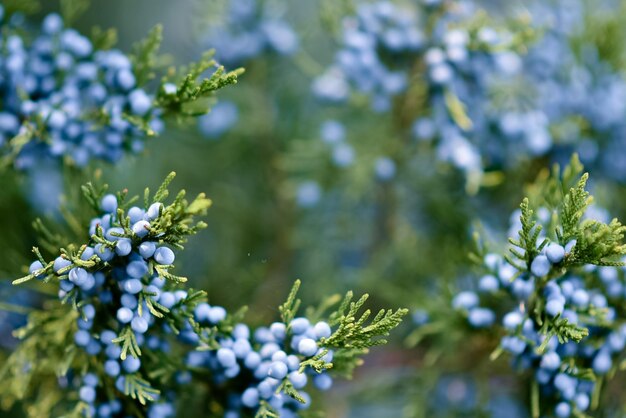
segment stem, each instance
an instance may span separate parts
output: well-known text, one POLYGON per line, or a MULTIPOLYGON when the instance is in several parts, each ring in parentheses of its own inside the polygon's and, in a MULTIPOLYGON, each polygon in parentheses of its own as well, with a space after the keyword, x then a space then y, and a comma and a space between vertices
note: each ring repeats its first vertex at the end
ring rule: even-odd
POLYGON ((11 304, 10 303, 0 302, 0 310, 5 311, 12 312, 25 315, 31 312, 34 309, 29 307, 11 304))
POLYGON ((531 386, 531 409, 532 417, 535 418, 539 418, 540 416, 540 411, 539 388, 539 384, 537 381, 533 381, 532 385, 531 386))

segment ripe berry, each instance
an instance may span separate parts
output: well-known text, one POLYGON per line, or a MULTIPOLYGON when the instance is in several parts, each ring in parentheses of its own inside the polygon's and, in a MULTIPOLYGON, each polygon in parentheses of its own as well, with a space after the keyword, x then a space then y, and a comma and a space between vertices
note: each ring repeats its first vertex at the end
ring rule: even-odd
POLYGON ((156 262, 162 265, 170 265, 174 263, 175 257, 174 252, 170 248, 166 247, 159 247, 154 254, 154 258, 156 262))

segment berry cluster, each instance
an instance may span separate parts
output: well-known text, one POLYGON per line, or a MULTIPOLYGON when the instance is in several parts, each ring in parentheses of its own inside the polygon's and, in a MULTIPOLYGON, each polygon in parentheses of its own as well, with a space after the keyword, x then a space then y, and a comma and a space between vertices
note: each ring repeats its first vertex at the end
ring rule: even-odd
MULTIPOLYGON (((96 418, 111 418, 115 417, 126 416, 124 411, 122 402, 118 399, 108 399, 105 401, 99 401, 98 398, 105 394, 99 378, 93 373, 87 373, 82 376, 81 385, 78 390, 78 396, 81 402, 86 406, 83 410, 83 415, 96 418)), ((158 400, 158 396, 155 396, 155 402, 148 409, 147 418, 171 418, 175 416, 175 409, 172 402, 162 402, 158 400)), ((116 389, 123 394, 125 390, 123 378, 119 378, 116 383, 116 389)))
MULTIPOLYGON (((76 254, 63 254, 55 259, 52 266, 54 274, 60 281, 59 297, 63 300, 72 299, 81 307, 82 318, 78 320, 78 330, 75 336, 76 345, 85 347, 90 355, 98 355, 102 344, 108 345, 112 342, 108 339, 97 339, 91 335, 97 310, 92 302, 97 298, 99 309, 114 310, 117 323, 112 336, 116 337, 120 330, 129 326, 136 336, 145 334, 160 314, 156 307, 170 309, 176 301, 172 293, 161 292, 166 280, 161 276, 175 261, 174 252, 168 246, 161 244, 151 231, 151 222, 158 222, 164 208, 163 203, 157 202, 145 210, 135 206, 129 209, 126 217, 119 218, 117 197, 111 194, 104 196, 101 202, 102 216, 92 219, 89 233, 93 238, 90 245, 82 246, 76 254)), ((45 269, 40 260, 30 265, 30 274, 45 269)), ((128 357, 128 363, 140 360, 128 357)), ((140 367, 131 367, 133 373, 140 367)), ((186 292, 181 290, 185 294, 178 299, 186 297, 186 292)))
POLYGON ((411 10, 400 8, 388 1, 381 1, 371 4, 367 3, 359 4, 355 17, 345 18, 343 22, 342 45, 336 56, 334 65, 314 81, 312 88, 315 95, 321 99, 331 101, 343 101, 347 99, 351 88, 370 97, 372 108, 379 112, 389 111, 391 105, 391 98, 405 90, 408 83, 408 71, 392 69, 386 61, 394 62, 403 61, 410 62, 407 58, 414 54, 423 46, 424 36, 418 28, 417 21, 411 10))
POLYGON ((155 358, 170 352, 170 335, 190 326, 189 319, 193 317, 191 311, 196 303, 186 290, 176 289, 176 283, 186 280, 169 272, 175 260, 175 255, 171 247, 180 247, 185 235, 193 234, 203 224, 190 225, 192 216, 207 207, 208 201, 201 196, 190 204, 196 206, 194 211, 189 210, 189 204, 180 200, 168 206, 156 200, 145 208, 136 206, 120 207, 125 195, 106 194, 96 202, 100 216, 93 219, 89 228, 90 242, 76 250, 71 247, 54 260, 47 263, 41 258, 30 265, 29 277, 49 281, 54 280, 59 282, 59 298, 64 302, 70 302, 79 309, 73 343, 84 350, 85 355, 97 360, 102 379, 111 379, 107 387, 112 386, 120 393, 113 394, 110 390, 97 391, 98 379, 92 374, 86 374, 78 394, 90 417, 126 416, 125 403, 137 398, 143 405, 147 400, 154 402, 147 409, 147 417, 154 418, 173 416, 174 410, 171 400, 161 401, 161 389, 154 389, 146 377, 154 364, 145 365, 143 359, 154 362, 155 358))
MULTIPOLYGON (((334 381, 326 371, 331 368, 347 375, 359 364, 359 358, 368 348, 385 341, 379 339, 399 324, 407 310, 383 310, 368 322, 369 310, 355 319, 367 296, 353 303, 349 292, 327 322, 320 320, 314 323, 303 317, 295 317, 301 302, 296 298, 299 282, 295 284, 286 302, 279 307, 282 321, 257 329, 252 335, 248 326, 241 322, 241 314, 228 315, 224 307, 208 304, 205 292, 178 287, 186 279, 170 273, 176 258, 172 248, 181 248, 187 237, 207 225, 194 221, 194 217, 205 212, 211 202, 201 194, 189 203, 181 191, 169 206, 162 203, 168 194, 167 186, 173 177, 172 173, 150 201, 150 192, 146 190, 144 207, 132 206, 134 199, 127 199, 126 192, 109 194, 90 184, 84 187, 87 199, 99 214, 91 220, 88 243, 79 247, 68 245, 55 260, 46 262, 40 251, 35 249, 38 260, 31 264, 28 275, 13 282, 17 284, 36 279, 59 284, 58 296, 63 303, 71 303, 70 315, 61 314, 63 354, 68 350, 74 354, 63 373, 65 382, 76 382, 75 375, 83 376, 80 384, 75 385, 80 401, 76 407, 90 417, 125 417, 132 411, 140 411, 148 418, 165 418, 173 416, 180 389, 196 377, 215 391, 224 392, 224 396, 215 401, 215 406, 227 416, 258 413, 298 416, 298 411, 310 407, 310 396, 302 391, 310 379, 318 389, 328 390, 334 381)), ((8 359, 13 364, 21 358, 8 359)))
POLYGON ((272 2, 264 0, 228 0, 227 12, 220 20, 210 27, 205 42, 208 47, 219 48, 218 57, 220 61, 227 65, 239 65, 266 52, 274 52, 281 55, 289 55, 295 52, 299 45, 299 40, 291 25, 284 20, 279 9, 272 2))
MULTIPOLYGON (((325 322, 311 323, 304 316, 293 319, 289 324, 275 322, 269 327, 260 327, 252 335, 250 329, 243 323, 236 324, 229 335, 225 335, 218 339, 220 348, 215 351, 195 351, 188 354, 186 362, 191 369, 208 368, 215 382, 233 388, 227 395, 229 400, 228 410, 225 416, 237 416, 245 411, 256 413, 264 402, 282 417, 296 417, 298 410, 310 407, 310 397, 306 392, 302 392, 310 378, 319 390, 328 390, 332 384, 332 378, 324 371, 318 372, 306 367, 302 362, 312 358, 320 358, 324 361, 330 363, 333 357, 333 351, 322 348, 323 340, 331 336, 331 327, 325 322), (297 395, 290 394, 286 391, 291 387, 297 395)), ((195 309, 195 320, 202 324, 214 325, 224 318, 224 312, 202 302, 195 309)))
MULTIPOLYGON (((575 150, 586 164, 596 166, 618 181, 626 178, 626 166, 620 156, 623 145, 626 81, 618 69, 604 58, 593 37, 582 45, 572 41, 586 38, 586 31, 594 29, 582 20, 582 1, 543 3, 532 2, 528 9, 535 25, 529 30, 510 31, 483 22, 476 26, 471 20, 481 18, 477 6, 471 1, 425 2, 415 10, 406 10, 387 1, 357 4, 356 15, 344 18, 341 45, 332 66, 314 81, 312 88, 315 96, 330 102, 345 102, 353 90, 369 96, 373 110, 389 112, 392 98, 406 91, 408 79, 418 77, 426 93, 426 109, 417 110, 412 134, 420 141, 435 141, 437 158, 467 173, 480 173, 486 169, 517 164, 526 157, 549 156, 557 161, 566 158, 575 150), (538 41, 532 39, 532 31, 542 34, 538 41), (518 53, 520 45, 525 45, 526 55, 518 53)), ((388 163, 377 163, 377 171, 388 173, 388 163)))
POLYGON ((132 63, 126 55, 118 50, 96 50, 90 40, 73 29, 64 28, 63 20, 56 14, 50 14, 43 21, 40 34, 29 41, 15 28, 5 23, 2 38, 2 57, 0 64, 0 86, 3 108, 0 114, 0 146, 5 155, 9 154, 15 157, 15 166, 19 169, 28 169, 38 166, 42 160, 54 160, 68 156, 76 165, 84 166, 92 159, 118 161, 126 149, 136 153, 142 149, 142 141, 147 133, 161 131, 162 125, 152 99, 137 83, 132 63))
MULTIPOLYGON (((313 82, 313 91, 316 96, 331 102, 346 102, 352 88, 370 97, 372 108, 379 112, 388 112, 391 108, 392 98, 406 92, 409 78, 415 79, 418 74, 424 86, 427 111, 419 110, 417 119, 413 125, 413 136, 422 141, 436 140, 436 153, 439 160, 447 162, 468 173, 482 172, 483 166, 482 155, 484 144, 478 143, 485 135, 480 129, 490 126, 485 115, 491 83, 505 75, 511 77, 521 70, 521 59, 509 46, 511 35, 487 26, 478 29, 468 26, 466 21, 477 13, 473 3, 463 1, 422 4, 416 9, 406 9, 385 1, 358 5, 356 16, 344 18, 342 47, 337 54, 334 65, 313 82)), ((379 156, 374 162, 375 177, 381 181, 389 181, 396 175, 395 160, 386 156, 379 156)), ((342 145, 336 145, 333 156, 345 157, 351 150, 342 145)))
MULTIPOLYGON (((587 370, 598 376, 604 376, 610 373, 626 345, 626 325, 620 319, 620 307, 624 299, 623 270, 612 266, 600 266, 576 261, 585 250, 586 242, 580 249, 576 238, 563 243, 551 242, 542 234, 538 234, 539 251, 526 268, 492 253, 484 255, 484 266, 487 272, 478 282, 478 292, 466 291, 457 294, 453 300, 453 307, 466 315, 468 321, 474 328, 492 328, 500 318, 503 334, 499 350, 511 354, 514 367, 531 372, 542 396, 550 400, 545 415, 563 418, 584 414, 590 407, 595 384, 587 370)), ((551 224, 552 212, 546 208, 539 208, 537 217, 545 227, 551 224)), ((603 225, 599 220, 587 219, 588 225, 603 225)), ((523 226, 516 220, 511 229, 521 230, 523 226)), ((521 216, 518 210, 513 216, 521 216)))
MULTIPOLYGON (((550 152, 558 158, 566 157, 572 152, 578 152, 583 162, 611 178, 622 181, 626 180, 626 166, 623 155, 626 107, 626 80, 621 70, 615 67, 602 53, 602 46, 594 43, 593 32, 605 24, 594 25, 596 19, 602 19, 607 10, 600 6, 585 20, 583 13, 586 2, 582 1, 560 1, 548 4, 537 3, 531 9, 532 17, 546 33, 530 50, 524 61, 524 89, 531 86, 537 95, 529 111, 535 124, 547 125, 541 141, 543 152, 550 152), (586 39, 581 45, 575 46, 571 39, 586 39)), ((516 108, 505 115, 510 122, 505 126, 510 132, 508 136, 514 140, 516 135, 529 129, 524 117, 525 113, 516 108)), ((528 101, 526 96, 521 99, 528 101)))
MULTIPOLYGON (((438 157, 465 171, 480 171, 486 168, 516 165, 522 159, 546 156, 558 161, 566 160, 573 151, 579 153, 583 162, 619 181, 626 179, 626 166, 622 157, 626 90, 626 78, 602 55, 601 48, 587 32, 595 29, 583 19, 584 1, 558 1, 549 3, 531 2, 528 9, 536 32, 541 34, 538 40, 528 42, 528 54, 517 54, 514 49, 503 49, 500 44, 508 42, 513 34, 498 32, 486 25, 471 33, 459 28, 447 28, 445 15, 438 24, 441 28, 433 32, 432 47, 424 54, 432 96, 430 114, 419 118, 414 125, 414 136, 421 140, 437 139, 438 157), (450 92, 460 101, 451 106, 450 92), (464 112, 467 120, 455 114, 464 112)), ((588 23, 602 17, 605 11, 600 7, 588 16, 588 23)))

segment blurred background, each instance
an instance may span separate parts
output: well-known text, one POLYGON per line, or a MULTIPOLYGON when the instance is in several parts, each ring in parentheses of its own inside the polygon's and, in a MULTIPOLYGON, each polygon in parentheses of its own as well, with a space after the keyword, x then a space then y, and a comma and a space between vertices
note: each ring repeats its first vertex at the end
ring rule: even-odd
MULTIPOLYGON (((342 382, 324 396, 324 417, 528 417, 526 377, 512 373, 505 358, 491 363, 487 357, 497 344, 497 336, 467 337, 467 325, 449 308, 452 295, 477 280, 467 256, 473 248, 472 233, 479 231, 497 252, 505 247, 510 215, 522 199, 525 186, 553 162, 566 162, 575 151, 592 174, 593 190, 600 204, 616 216, 624 215, 623 186, 626 176, 625 3, 617 0, 485 1, 217 0, 95 0, 74 26, 85 34, 94 26, 117 29, 120 49, 127 51, 156 24, 163 23, 165 66, 197 59, 208 48, 216 48, 218 60, 229 69, 246 68, 237 85, 220 91, 215 109, 196 123, 169 124, 164 134, 148 141, 142 155, 127 157, 115 166, 95 162, 84 171, 43 166, 29 173, 3 172, 0 176, 0 275, 0 299, 36 306, 47 296, 9 286, 8 281, 23 274, 32 260, 26 257, 37 240, 30 223, 38 216, 60 224, 59 201, 79 201, 79 186, 98 171, 114 191, 126 187, 134 194, 159 185, 170 170, 178 173, 173 188, 185 188, 191 196, 204 191, 214 202, 206 221, 210 227, 191 239, 179 259, 177 273, 190 277, 190 286, 207 290, 211 301, 232 309, 249 304, 248 320, 262 324, 273 318, 295 278, 302 279, 304 304, 319 302, 326 295, 352 290, 371 295, 374 307, 409 307, 413 314, 387 346, 374 349, 351 382, 342 382), (444 330, 427 326, 445 322, 444 330)), ((15 343, 9 333, 24 320, 20 314, 0 311, 0 342, 7 353, 15 343)), ((58 10, 57 2, 48 2, 32 19, 35 25, 46 13, 58 10)), ((178 416, 193 416, 193 401, 178 416)))

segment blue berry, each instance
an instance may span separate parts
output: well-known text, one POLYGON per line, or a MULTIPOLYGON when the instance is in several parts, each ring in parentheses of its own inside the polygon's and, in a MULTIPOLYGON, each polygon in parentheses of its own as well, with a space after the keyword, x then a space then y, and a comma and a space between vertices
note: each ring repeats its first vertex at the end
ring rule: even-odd
POLYGON ((176 303, 175 295, 170 292, 163 292, 160 297, 159 299, 159 303, 165 307, 169 309, 173 307, 176 303))
POLYGON ((102 198, 101 203, 101 209, 105 212, 109 213, 113 213, 117 210, 118 204, 116 196, 111 194, 107 194, 102 198))
POLYGON ((99 381, 97 376, 92 373, 88 373, 83 376, 83 382, 85 385, 94 387, 98 385, 99 381))
POLYGON ((469 310, 468 316, 468 320, 472 326, 479 328, 491 326, 495 321, 495 316, 494 312, 489 309, 485 308, 481 308, 477 307, 469 310))
POLYGON ((302 334, 303 334, 307 331, 310 326, 310 322, 305 318, 299 317, 301 318, 296 318, 292 320, 289 326, 290 326, 291 332, 297 335, 302 334))
POLYGON ((608 373, 612 366, 612 360, 610 354, 606 351, 600 350, 593 359, 592 364, 593 371, 601 375, 608 373))
POLYGON ((137 297, 132 294, 126 293, 125 293, 121 295, 120 301, 123 307, 125 307, 132 310, 136 309, 138 305, 138 302, 137 297))
POLYGON ((90 386, 84 386, 80 388, 79 393, 79 398, 83 401, 90 404, 94 402, 96 397, 96 393, 94 388, 90 386))
POLYGON ((531 266, 531 272, 537 277, 544 277, 550 272, 551 266, 550 262, 547 257, 543 255, 539 255, 532 261, 531 266))
POLYGON ((88 331, 84 330, 79 330, 75 333, 74 338, 75 344, 82 347, 86 347, 90 341, 91 340, 91 336, 88 331))
POLYGON ((139 317, 134 317, 131 321, 131 328, 137 333, 141 334, 145 333, 148 329, 148 321, 142 317, 138 316, 139 317))
POLYGON ((267 374, 271 377, 276 379, 281 380, 286 377, 288 373, 288 368, 287 366, 284 362, 280 361, 276 361, 271 364, 271 365, 267 374))
POLYGON ((317 375, 316 375, 313 380, 315 386, 319 389, 325 391, 330 389, 332 385, 333 381, 331 377, 326 373, 322 373, 317 375))
POLYGON ((159 247, 154 254, 154 258, 156 262, 162 265, 170 265, 174 263, 175 257, 174 252, 170 248, 166 247, 159 247))
POLYGON ((147 274, 149 270, 148 266, 146 262, 142 260, 136 260, 129 263, 126 268, 126 273, 132 278, 137 279, 141 278, 147 274))
POLYGON ((300 373, 300 372, 296 370, 289 373, 288 377, 291 382, 296 389, 301 389, 305 387, 307 383, 308 379, 305 373, 300 373))
POLYGON ((139 370, 140 366, 141 366, 141 362, 139 359, 132 356, 127 356, 126 359, 122 361, 122 366, 124 370, 128 373, 133 373, 139 370))
POLYGON ((147 218, 151 221, 156 219, 160 216, 159 215, 163 208, 163 204, 158 202, 151 204, 146 213, 147 218))
POLYGON ((330 326, 325 322, 319 322, 315 324, 314 328, 315 334, 317 339, 326 338, 330 337, 332 332, 330 326))
POLYGON ((316 354, 318 347, 317 343, 312 339, 308 338, 304 338, 299 342, 298 347, 298 351, 303 355, 308 357, 313 356, 316 354))
POLYGON ((129 99, 131 110, 133 113, 139 116, 144 116, 151 109, 152 105, 152 101, 148 95, 142 89, 138 89, 132 91, 129 95, 129 99))
POLYGON ((523 321, 523 317, 521 313, 517 312, 513 311, 515 312, 510 312, 505 315, 503 319, 503 325, 506 329, 510 330, 514 330, 519 326, 521 325, 523 321))
POLYGON ((565 253, 565 249, 561 246, 554 243, 550 243, 546 248, 545 252, 548 259, 552 264, 556 264, 560 262, 564 259, 565 253))
POLYGON ((271 332, 274 337, 278 340, 283 340, 286 336, 286 328, 285 324, 278 322, 276 322, 271 324, 270 329, 271 332))
POLYGON ((557 370, 561 363, 561 360, 559 356, 556 352, 548 352, 542 356, 540 367, 552 371, 557 370))
POLYGON ((116 246, 115 251, 117 255, 122 256, 126 256, 131 253, 132 249, 132 244, 130 240, 128 239, 122 238, 116 242, 116 246))
POLYGON ((215 306, 211 307, 209 312, 208 319, 212 324, 216 324, 222 321, 226 318, 226 311, 223 307, 215 306))
POLYGON ((39 261, 35 261, 29 265, 29 273, 33 273, 36 271, 43 269, 43 266, 41 262, 39 261))
POLYGON ((141 256, 145 259, 147 259, 151 258, 154 254, 156 250, 156 244, 153 242, 145 241, 147 242, 142 242, 139 246, 139 252, 141 256))
POLYGON ((243 393, 241 399, 243 405, 249 408, 254 408, 258 406, 259 402, 259 393, 257 389, 255 388, 247 388, 243 393))
POLYGON ((55 259, 53 266, 54 271, 58 274, 61 270, 71 265, 71 261, 68 260, 60 256, 55 259))
POLYGON ((116 315, 119 322, 123 324, 128 324, 126 323, 132 322, 131 321, 133 317, 133 312, 129 309, 125 307, 119 308, 116 315))
POLYGON ((114 332, 110 330, 104 330, 100 335, 100 340, 105 344, 111 344, 113 340, 117 338, 117 334, 114 332))
POLYGON ((226 368, 232 367, 236 365, 236 356, 234 352, 230 349, 226 348, 220 348, 217 352, 217 358, 221 365, 226 368))
POLYGON ((475 307, 478 303, 478 296, 473 292, 465 291, 456 295, 452 302, 452 306, 456 309, 469 309, 475 307))
POLYGON ((143 285, 139 279, 129 279, 123 282, 123 290, 128 293, 131 294, 136 294, 140 292, 143 288, 143 285))
POLYGON ((148 221, 142 220, 140 220, 133 224, 132 229, 133 233, 139 237, 141 238, 146 236, 149 232, 150 224, 148 221))
POLYGON ((481 292, 485 292, 489 293, 497 291, 499 287, 499 282, 498 280, 495 276, 491 275, 485 275, 480 279, 479 284, 479 288, 481 292))
POLYGON ((571 407, 568 403, 564 402, 560 402, 557 406, 555 410, 555 413, 558 418, 569 418, 571 415, 571 407))

